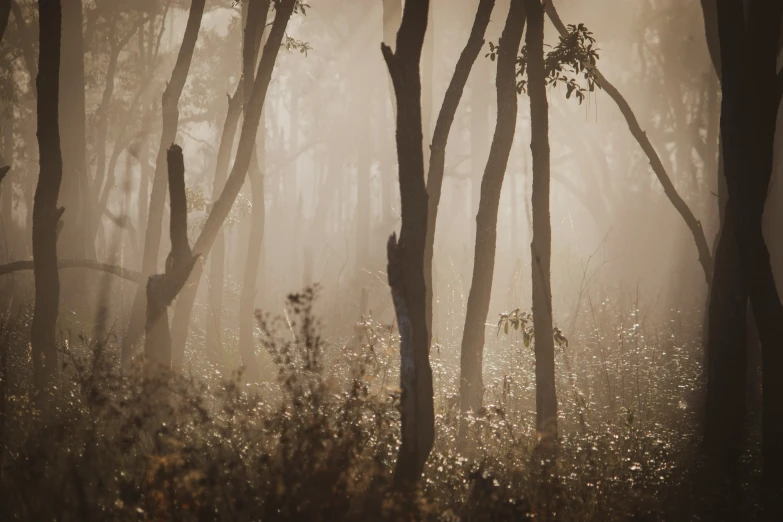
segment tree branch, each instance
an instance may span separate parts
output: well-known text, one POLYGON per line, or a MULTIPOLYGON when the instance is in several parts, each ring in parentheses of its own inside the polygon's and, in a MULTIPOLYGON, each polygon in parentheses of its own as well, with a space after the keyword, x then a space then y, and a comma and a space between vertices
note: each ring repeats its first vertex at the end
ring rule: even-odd
MULTIPOLYGON (((60 259, 58 262, 58 269, 82 268, 105 272, 126 280, 137 284, 141 282, 141 274, 137 271, 119 266, 85 259, 60 259)), ((16 261, 4 265, 0 265, 0 276, 10 274, 15 272, 33 270, 33 260, 27 261, 16 261)))
MULTIPOLYGON (((695 241, 701 265, 708 285, 712 279, 713 261, 710 249, 700 222, 676 190, 657 153, 646 134, 642 129, 633 111, 628 103, 618 90, 605 78, 597 67, 589 63, 582 64, 594 77, 597 85, 609 95, 617 105, 624 117, 632 134, 645 153, 657 178, 663 187, 665 194, 686 223, 695 241)), ((560 18, 551 0, 545 3, 546 13, 562 37, 568 36, 568 31, 560 18)))

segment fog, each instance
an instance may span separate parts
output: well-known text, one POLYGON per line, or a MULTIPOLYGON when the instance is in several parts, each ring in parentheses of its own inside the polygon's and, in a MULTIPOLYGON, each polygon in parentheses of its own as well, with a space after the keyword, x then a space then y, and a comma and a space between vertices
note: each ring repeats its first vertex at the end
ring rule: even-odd
POLYGON ((754 519, 777 511, 772 500, 782 483, 776 433, 773 381, 780 301, 777 295, 783 259, 779 138, 760 123, 778 108, 771 53, 751 53, 779 40, 767 19, 781 12, 746 2, 685 0, 495 0, 313 0, 309 5, 299 0, 13 0, 0 3, 0 164, 9 166, 0 186, 0 367, 0 499, 7 499, 9 519, 79 518, 76 513, 140 519, 519 520, 523 515, 552 520, 754 519), (70 479, 59 453, 74 448, 74 473, 88 484, 65 490, 51 513, 18 496, 34 465, 49 470, 52 491, 70 479), (209 476, 225 472, 230 491, 184 485, 194 472, 209 476), (305 479, 311 467, 343 486, 331 498, 305 479), (127 427, 100 408, 137 421, 138 439, 112 454, 127 427), (491 14, 475 62, 468 39, 487 5, 491 14), (745 33, 748 69, 733 57, 728 34, 745 33), (452 105, 456 111, 443 143, 435 126, 452 105), (430 268, 426 241, 434 200, 437 214, 430 268), (172 458, 154 472, 136 466, 146 458, 172 458), (729 3, 748 23, 730 33, 729 3), (538 15, 543 16, 543 55, 536 46, 538 15), (161 450, 164 434, 187 450, 161 450), (179 150, 181 146, 186 208, 182 213, 179 150), (46 434, 59 429, 69 442, 53 444, 46 434), (319 436, 325 453, 301 450, 319 436), (332 454, 341 444, 354 453, 344 461, 332 454), (162 396, 145 387, 155 379, 167 390, 162 396), (102 475, 119 492, 104 496, 102 475), (458 62, 470 71, 463 90, 458 62), (518 83, 511 104, 508 74, 518 83), (521 42, 512 53, 500 39, 521 42), (240 480, 236 466, 255 470, 240 480))

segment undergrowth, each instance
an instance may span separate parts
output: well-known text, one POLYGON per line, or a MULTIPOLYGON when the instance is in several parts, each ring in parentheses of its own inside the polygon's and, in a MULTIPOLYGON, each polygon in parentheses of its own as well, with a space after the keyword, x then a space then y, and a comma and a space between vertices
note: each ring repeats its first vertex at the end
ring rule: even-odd
POLYGON ((140 364, 120 374, 115 340, 100 342, 82 336, 62 344, 60 380, 46 393, 35 397, 29 388, 28 309, 22 307, 2 322, 2 421, 0 427, 0 520, 426 520, 673 520, 687 512, 689 473, 696 440, 691 409, 682 406, 698 377, 697 355, 672 332, 641 340, 641 321, 634 319, 632 328, 599 328, 599 316, 611 323, 612 310, 593 310, 593 326, 571 336, 571 348, 558 354, 561 439, 554 470, 541 466, 536 451, 532 353, 519 338, 488 335, 486 406, 471 421, 469 451, 458 452, 459 410, 453 361, 441 347, 431 353, 436 380, 436 442, 418 491, 404 495, 394 492, 391 479, 399 438, 399 405, 397 340, 394 330, 365 316, 356 326, 352 338, 333 343, 321 337, 322 327, 312 311, 317 292, 310 288, 288 297, 285 313, 278 317, 257 315, 262 349, 277 370, 274 382, 248 385, 240 372, 227 377, 216 372, 165 375, 153 381, 145 380, 140 364), (621 355, 616 344, 630 342, 633 349, 621 355), (637 378, 626 386, 624 372, 637 378))

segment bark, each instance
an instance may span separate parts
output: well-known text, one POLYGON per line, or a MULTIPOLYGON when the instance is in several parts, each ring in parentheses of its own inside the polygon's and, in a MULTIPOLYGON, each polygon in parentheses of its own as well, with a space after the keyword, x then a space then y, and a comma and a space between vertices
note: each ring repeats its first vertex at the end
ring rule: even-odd
POLYGON ((146 286, 147 299, 144 349, 147 375, 149 376, 160 370, 169 370, 171 366, 171 343, 168 320, 168 307, 183 287, 198 257, 192 254, 187 237, 187 208, 184 177, 184 161, 181 147, 172 144, 167 153, 168 179, 170 198, 170 229, 171 251, 167 259, 165 273, 150 276, 146 286))
POLYGON ((35 385, 39 391, 51 383, 57 369, 56 327, 58 315, 60 285, 57 254, 57 228, 64 209, 57 206, 63 171, 58 113, 59 95, 60 44, 62 14, 60 1, 39 0, 40 43, 39 52, 40 70, 36 81, 37 93, 37 132, 40 155, 40 171, 34 199, 33 218, 33 256, 35 283, 35 302, 31 333, 31 344, 35 385))
POLYGON ((476 232, 473 269, 461 346, 460 377, 460 409, 463 419, 460 424, 460 441, 465 442, 468 414, 479 411, 483 396, 483 381, 482 377, 485 325, 489 309, 496 251, 498 213, 501 193, 509 158, 513 145, 518 107, 516 81, 516 64, 526 20, 525 7, 522 0, 512 0, 505 25, 500 40, 500 49, 497 59, 496 89, 497 97, 497 116, 495 129, 482 180, 478 211, 476 218, 476 232))
MULTIPOLYGON (((209 252, 243 185, 252 159, 259 124, 266 96, 279 50, 295 5, 295 0, 281 0, 275 7, 275 18, 263 50, 256 76, 248 101, 244 107, 244 117, 235 160, 223 190, 215 203, 193 248, 194 253, 206 256, 209 252)), ((182 299, 182 312, 177 325, 185 331, 180 340, 186 339, 193 302, 182 299)), ((184 357, 184 342, 173 346, 175 367, 181 364, 184 357)), ((193 280, 200 276, 201 270, 197 267, 193 275, 193 280)), ((180 312, 176 310, 175 316, 180 312)))
POLYGON ((539 0, 525 0, 528 13, 528 29, 526 37, 528 60, 528 88, 531 116, 531 142, 533 185, 532 192, 532 211, 533 237, 531 245, 532 273, 532 297, 533 319, 538 334, 535 339, 536 409, 536 427, 539 440, 544 447, 557 441, 557 403, 555 383, 554 338, 549 334, 553 329, 551 284, 551 233, 550 210, 550 157, 548 103, 546 92, 546 74, 544 62, 544 12, 539 0))
POLYGON ((783 381, 779 378, 783 370, 783 354, 780 345, 783 334, 783 310, 772 272, 769 254, 763 235, 762 220, 773 166, 774 138, 780 98, 777 88, 776 58, 783 6, 778 3, 750 2, 745 17, 742 1, 717 0, 717 12, 723 91, 721 125, 725 172, 729 196, 726 221, 734 220, 735 240, 739 253, 741 270, 751 303, 762 346, 763 376, 762 448, 764 481, 771 500, 783 487, 783 449, 779 446, 783 433, 783 381))
MULTIPOLYGON (((142 265, 142 274, 145 279, 155 273, 157 266, 166 193, 166 181, 164 174, 166 167, 166 151, 168 146, 175 141, 179 118, 178 104, 186 81, 202 20, 206 0, 192 0, 188 19, 182 42, 171 78, 163 94, 161 103, 162 115, 162 129, 155 172, 152 183, 142 265)), ((130 362, 133 346, 140 336, 144 322, 144 316, 146 293, 141 287, 137 292, 133 304, 128 330, 123 338, 121 359, 124 367, 130 362)))
MULTIPOLYGON (((631 107, 616 87, 605 78, 598 68, 590 64, 584 63, 585 68, 593 74, 597 85, 609 95, 618 107, 626 121, 632 134, 649 160, 654 173, 663 187, 665 194, 680 215, 692 234, 707 284, 712 280, 713 262, 711 252, 704 233, 701 223, 695 216, 687 204, 677 192, 656 151, 646 134, 642 129, 631 107)), ((545 7, 546 13, 561 36, 566 36, 568 31, 559 16, 555 7, 551 1, 547 1, 545 7)))
POLYGON ((434 441, 434 415, 432 375, 429 359, 430 334, 426 318, 426 293, 424 275, 424 256, 427 216, 427 197, 424 175, 420 62, 427 25, 429 0, 409 0, 405 3, 401 25, 397 35, 395 52, 383 43, 381 49, 392 79, 396 102, 396 139, 399 168, 402 225, 399 240, 393 233, 387 244, 388 267, 387 271, 401 339, 401 369, 400 378, 402 393, 401 406, 402 438, 394 473, 394 481, 397 487, 408 488, 419 480, 434 441))
POLYGON ((427 287, 427 327, 432 331, 433 300, 432 271, 438 206, 441 198, 445 166, 446 146, 453 122, 472 68, 484 45, 484 38, 495 2, 494 0, 480 0, 469 38, 457 62, 454 73, 444 96, 444 100, 437 118, 432 140, 427 181, 428 206, 427 221, 427 233, 425 247, 425 280, 427 287))
POLYGON ((68 130, 62 134, 63 179, 59 203, 70 210, 63 222, 61 248, 63 254, 72 257, 95 258, 94 244, 90 249, 84 232, 86 221, 91 219, 89 190, 87 177, 86 142, 86 117, 84 48, 83 33, 83 12, 81 0, 72 0, 65 3, 62 20, 61 61, 60 74, 60 98, 59 115, 61 128, 68 130))

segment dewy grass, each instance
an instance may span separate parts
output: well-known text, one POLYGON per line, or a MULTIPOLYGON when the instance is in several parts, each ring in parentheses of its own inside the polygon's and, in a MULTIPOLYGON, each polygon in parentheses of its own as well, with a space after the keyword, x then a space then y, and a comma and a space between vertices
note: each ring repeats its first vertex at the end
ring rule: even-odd
POLYGON ((535 451, 533 354, 515 335, 487 336, 484 407, 469 423, 476 445, 468 455, 457 452, 459 416, 453 346, 434 347, 432 356, 436 387, 436 443, 419 489, 402 497, 391 488, 391 475, 399 441, 398 359, 394 329, 365 317, 355 325, 353 337, 340 342, 327 340, 313 310, 315 289, 289 296, 284 315, 257 317, 262 349, 271 360, 277 375, 266 384, 248 385, 240 374, 222 376, 204 362, 192 361, 189 374, 161 376, 156 382, 145 381, 139 366, 118 375, 117 347, 111 337, 104 344, 82 337, 63 344, 61 378, 46 398, 32 397, 26 374, 29 308, 21 308, 2 322, 4 368, 0 520, 95 520, 516 520, 554 516, 559 520, 673 520, 691 515, 692 465, 697 439, 694 391, 699 386, 700 358, 695 335, 639 321, 640 311, 626 312, 604 299, 584 329, 570 336, 571 380, 561 354, 557 364, 562 433, 554 468, 543 468, 535 451))

